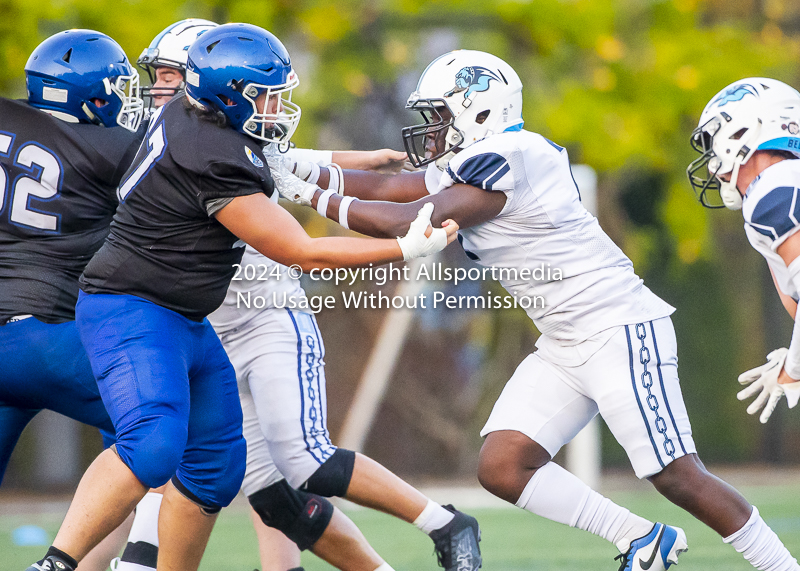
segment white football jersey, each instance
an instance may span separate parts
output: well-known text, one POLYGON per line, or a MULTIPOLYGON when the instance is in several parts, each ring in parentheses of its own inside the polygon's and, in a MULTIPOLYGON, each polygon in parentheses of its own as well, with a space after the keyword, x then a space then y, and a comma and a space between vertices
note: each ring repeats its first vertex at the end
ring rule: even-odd
MULTIPOLYGON (((305 297, 305 293, 298 279, 289 276, 287 267, 266 257, 248 245, 242 258, 239 269, 235 274, 222 305, 207 317, 218 334, 226 333, 247 323, 262 310, 275 308, 276 304, 280 307, 289 307, 296 311, 309 311, 307 303, 302 303, 298 300, 305 297), (289 300, 294 299, 294 304, 289 300)), ((278 193, 274 192, 273 201, 278 202, 278 193)))
POLYGON ((482 266, 521 271, 525 268, 538 279, 510 279, 507 274, 500 282, 515 298, 542 296, 545 305, 525 310, 546 339, 562 346, 574 346, 613 327, 652 320, 670 315, 675 309, 650 291, 634 272, 632 263, 603 231, 595 218, 582 206, 579 190, 573 179, 566 150, 538 134, 522 130, 494 135, 477 142, 455 155, 441 176, 433 177, 430 167, 425 180, 429 191, 435 193, 456 183, 466 183, 489 191, 503 192, 508 200, 498 216, 479 225, 459 231, 459 240, 468 256, 482 266), (556 269, 560 270, 561 279, 557 278, 556 269))
POLYGON ((742 209, 746 234, 751 244, 767 261, 782 292, 797 301, 800 295, 792 282, 786 265, 783 260, 776 252, 777 248, 788 238, 800 229, 800 199, 798 195, 800 184, 800 160, 783 160, 765 169, 749 186, 745 195, 742 209))

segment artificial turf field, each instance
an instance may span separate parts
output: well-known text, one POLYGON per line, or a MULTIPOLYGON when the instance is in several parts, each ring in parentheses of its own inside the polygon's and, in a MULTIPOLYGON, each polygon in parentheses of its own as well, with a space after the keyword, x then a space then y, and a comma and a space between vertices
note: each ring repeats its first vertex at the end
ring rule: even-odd
MULTIPOLYGON (((540 519, 518 509, 498 508, 480 508, 468 510, 479 519, 483 532, 482 546, 485 571, 541 571, 618 570, 618 563, 613 561, 616 551, 608 542, 588 534, 540 519)), ((690 550, 681 556, 679 571, 732 571, 753 569, 733 549, 723 543, 717 535, 646 487, 637 486, 635 491, 611 491, 608 496, 645 517, 681 526, 687 533, 690 550)), ((354 510, 347 512, 382 556, 398 571, 438 570, 430 540, 412 527, 387 516, 366 510, 354 510)), ((201 566, 201 571, 251 571, 259 566, 254 536, 245 504, 238 503, 224 511, 218 521, 201 566)), ((795 555, 800 554, 800 485, 756 486, 739 486, 747 498, 758 506, 763 516, 795 555)), ((15 527, 26 524, 40 525, 53 536, 63 514, 63 506, 54 510, 28 514, 16 510, 12 513, 0 511, 0 571, 22 571, 43 553, 42 547, 20 547, 12 545, 11 532, 15 527)), ((306 552, 302 558, 306 571, 322 571, 334 569, 306 552)))

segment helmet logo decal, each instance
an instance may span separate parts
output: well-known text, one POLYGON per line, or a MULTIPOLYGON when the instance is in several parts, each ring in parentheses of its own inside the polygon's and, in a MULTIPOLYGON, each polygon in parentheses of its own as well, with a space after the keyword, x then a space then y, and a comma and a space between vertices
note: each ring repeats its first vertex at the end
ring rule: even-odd
POLYGON ((800 132, 800 127, 797 122, 792 121, 787 124, 782 124, 782 130, 788 130, 790 134, 794 135, 798 135, 800 132))
POLYGON ((750 95, 758 97, 756 89, 752 86, 748 84, 741 84, 734 86, 727 90, 713 101, 712 101, 711 105, 717 104, 720 108, 728 103, 742 100, 745 96, 750 95))
POLYGON ((248 158, 252 164, 259 168, 263 168, 264 164, 262 160, 256 156, 250 148, 245 146, 245 151, 248 158))
POLYGON ((456 93, 464 92, 465 107, 469 105, 468 101, 473 93, 488 91, 491 80, 501 81, 496 74, 486 68, 478 66, 467 66, 458 71, 455 77, 455 87, 443 95, 449 97, 456 93))

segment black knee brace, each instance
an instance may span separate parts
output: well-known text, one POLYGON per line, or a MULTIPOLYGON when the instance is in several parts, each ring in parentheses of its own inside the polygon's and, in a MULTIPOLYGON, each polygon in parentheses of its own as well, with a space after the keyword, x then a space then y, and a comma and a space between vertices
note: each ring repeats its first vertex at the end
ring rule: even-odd
POLYGON ((317 495, 293 489, 284 479, 251 495, 248 499, 251 505, 266 525, 282 532, 290 539, 296 543, 299 549, 304 550, 313 546, 323 533, 332 518, 334 509, 332 504, 327 500, 317 495))
POLYGON ((326 497, 344 497, 352 477, 356 455, 354 451, 338 448, 312 475, 300 489, 326 497))

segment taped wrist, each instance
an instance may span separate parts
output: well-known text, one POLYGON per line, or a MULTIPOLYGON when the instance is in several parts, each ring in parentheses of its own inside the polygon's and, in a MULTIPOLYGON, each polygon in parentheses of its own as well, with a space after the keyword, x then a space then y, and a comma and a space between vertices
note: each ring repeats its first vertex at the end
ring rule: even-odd
POLYGON ((318 199, 316 209, 318 213, 322 216, 327 218, 327 210, 330 198, 332 196, 337 193, 333 190, 329 189, 322 192, 318 199))
POLYGON ((306 176, 302 176, 303 173, 297 172, 298 164, 295 164, 295 170, 294 174, 298 176, 307 182, 313 184, 317 184, 321 173, 321 167, 315 163, 310 162, 305 164, 310 170, 306 176))
MULTIPOLYGON (((788 352, 784 366, 786 373, 792 378, 796 380, 800 380, 800 311, 798 311, 795 317, 795 322, 793 330, 791 343, 789 347, 788 352)), ((788 268, 789 274, 796 291, 800 293, 800 256, 789 264, 788 268)))
POLYGON ((292 488, 284 479, 249 496, 248 500, 265 525, 281 531, 302 550, 312 547, 325 531, 333 515, 334 509, 330 501, 320 496, 292 488))
POLYGON ((348 220, 348 215, 349 209, 352 203, 358 199, 351 197, 343 197, 340 202, 339 209, 338 217, 339 217, 338 223, 346 229, 349 229, 348 220))
POLYGON ((328 497, 344 497, 351 481, 356 457, 355 452, 346 449, 338 448, 312 475, 302 486, 302 490, 328 497))
POLYGON ((326 167, 329 173, 329 182, 327 188, 334 191, 342 197, 344 194, 344 179, 341 167, 337 163, 332 163, 326 167))

